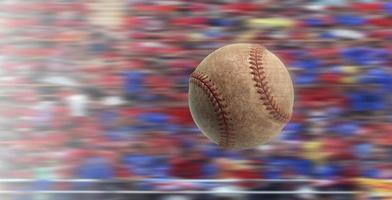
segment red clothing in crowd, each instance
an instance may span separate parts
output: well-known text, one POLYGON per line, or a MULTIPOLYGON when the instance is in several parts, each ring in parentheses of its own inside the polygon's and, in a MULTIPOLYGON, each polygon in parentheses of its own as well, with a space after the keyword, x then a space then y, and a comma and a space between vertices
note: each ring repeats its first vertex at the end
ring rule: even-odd
POLYGON ((153 91, 159 92, 166 91, 171 87, 172 87, 173 83, 171 82, 169 77, 160 75, 150 75, 152 76, 148 76, 145 80, 145 84, 153 91))
POLYGON ((378 17, 380 18, 376 18, 368 19, 368 23, 375 26, 386 28, 391 28, 392 26, 392 18, 390 17, 378 17))
POLYGON ((118 178, 122 179, 127 178, 131 178, 133 175, 133 173, 129 171, 129 168, 123 165, 117 165, 115 168, 115 176, 118 178))
POLYGON ((191 3, 188 7, 188 9, 192 11, 193 12, 203 12, 207 10, 208 8, 209 7, 205 5, 207 4, 201 3, 196 3, 195 2, 191 3))
POLYGON ((341 107, 343 107, 347 104, 346 100, 347 101, 345 97, 341 95, 342 94, 335 89, 337 88, 329 87, 325 87, 321 88, 315 88, 303 89, 297 93, 300 99, 302 104, 307 107, 320 106, 324 105, 326 101, 327 102, 332 103, 341 107))
POLYGON ((60 130, 64 128, 69 122, 69 109, 67 106, 61 105, 57 105, 54 109, 53 120, 52 118, 52 123, 51 123, 55 129, 60 130))
POLYGON ((261 6, 257 4, 253 3, 248 3, 244 2, 242 3, 232 3, 224 5, 223 5, 222 9, 225 11, 239 12, 240 13, 247 12, 251 12, 257 10, 259 11, 261 8, 261 6))
POLYGON ((141 27, 145 24, 145 20, 141 17, 137 16, 133 16, 131 17, 126 17, 128 18, 124 20, 126 28, 127 27, 135 27, 133 28, 141 27))
POLYGON ((203 17, 184 17, 180 18, 172 19, 171 24, 178 26, 182 26, 197 25, 206 25, 208 21, 207 22, 207 18, 203 17))
POLYGON ((380 30, 375 30, 368 33, 368 37, 373 38, 385 38, 392 37, 392 30, 388 30, 382 29, 380 30))
POLYGON ((330 47, 328 48, 316 48, 312 49, 312 51, 310 52, 312 56, 316 57, 325 58, 323 57, 328 57, 337 56, 340 50, 337 48, 332 47, 332 48, 330 47))
MULTIPOLYGON (((238 179, 258 179, 262 178, 260 171, 256 169, 248 168, 249 169, 244 169, 236 170, 233 178, 238 179)), ((253 187, 257 185, 257 182, 242 182, 239 184, 243 187, 250 188, 248 187, 253 187)))
POLYGON ((186 124, 188 125, 193 124, 193 120, 191 115, 190 112, 189 107, 169 107, 166 112, 171 116, 171 120, 173 123, 180 124, 186 124))
POLYGON ((351 151, 352 147, 352 143, 340 137, 332 136, 334 137, 329 137, 323 140, 323 151, 327 153, 331 159, 343 159, 352 158, 353 156, 351 151))
POLYGON ((363 12, 378 12, 382 10, 383 8, 383 4, 378 2, 374 2, 376 3, 355 3, 350 6, 355 10, 363 12))
POLYGON ((113 73, 108 73, 110 74, 104 73, 103 73, 98 80, 98 84, 96 85, 102 86, 100 87, 109 89, 114 88, 121 88, 123 84, 123 80, 121 76, 121 75, 113 73))
POLYGON ((170 174, 175 177, 189 179, 194 179, 201 178, 202 176, 202 167, 203 162, 199 160, 197 160, 190 158, 177 158, 179 159, 173 161, 171 167, 170 174))
POLYGON ((340 83, 340 81, 342 77, 342 75, 338 73, 322 73, 324 74, 320 75, 319 79, 323 82, 332 84, 336 84, 340 83))

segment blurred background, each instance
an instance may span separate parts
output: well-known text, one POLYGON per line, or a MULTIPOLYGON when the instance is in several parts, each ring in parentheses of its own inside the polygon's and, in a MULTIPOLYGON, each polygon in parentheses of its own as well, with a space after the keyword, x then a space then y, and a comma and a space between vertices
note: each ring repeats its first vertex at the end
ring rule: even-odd
POLYGON ((392 97, 392 2, 371 0, 203 0, 195 2, 186 0, 115 0, 0 0, 0 200, 39 199, 103 199, 112 200, 135 199, 182 200, 215 199, 277 199, 281 200, 304 199, 391 199, 392 180, 392 97), (295 84, 296 97, 294 117, 277 140, 256 149, 241 151, 226 151, 219 148, 202 135, 193 122, 187 104, 188 77, 204 57, 219 47, 235 42, 247 42, 263 44, 279 56, 287 66, 295 84))

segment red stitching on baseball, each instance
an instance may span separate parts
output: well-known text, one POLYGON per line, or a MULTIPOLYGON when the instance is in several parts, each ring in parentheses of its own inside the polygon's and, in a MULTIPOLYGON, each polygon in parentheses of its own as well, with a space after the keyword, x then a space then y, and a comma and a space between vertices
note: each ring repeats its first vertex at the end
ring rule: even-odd
POLYGON ((260 95, 260 100, 262 100, 264 105, 266 109, 273 118, 278 121, 284 122, 288 121, 289 117, 287 113, 282 112, 280 108, 274 98, 271 92, 271 88, 267 80, 263 65, 262 58, 262 54, 265 49, 259 46, 255 46, 251 48, 249 58, 250 69, 252 70, 251 73, 253 75, 253 79, 256 83, 255 85, 257 93, 261 94, 260 95))
POLYGON ((232 132, 229 128, 231 119, 230 114, 227 110, 227 106, 225 100, 219 92, 217 86, 209 79, 207 75, 197 72, 192 72, 190 82, 194 83, 203 89, 207 94, 212 104, 213 104, 214 110, 217 115, 219 122, 220 138, 219 145, 226 148, 234 146, 234 136, 232 132))

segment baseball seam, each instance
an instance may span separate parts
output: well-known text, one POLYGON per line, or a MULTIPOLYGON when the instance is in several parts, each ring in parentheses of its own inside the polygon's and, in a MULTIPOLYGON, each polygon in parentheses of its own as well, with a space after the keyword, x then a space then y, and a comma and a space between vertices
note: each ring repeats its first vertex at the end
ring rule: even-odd
POLYGON ((253 76, 253 80, 255 81, 255 85, 257 93, 260 94, 260 99, 268 112, 272 118, 280 122, 284 122, 288 121, 289 117, 288 113, 284 113, 278 105, 272 93, 271 88, 267 79, 266 72, 265 72, 262 59, 263 57, 264 48, 259 46, 255 46, 251 48, 249 56, 249 61, 251 72, 253 76))
POLYGON ((225 148, 232 147, 234 144, 234 135, 230 128, 230 122, 231 120, 229 111, 227 109, 227 105, 224 98, 219 91, 216 85, 210 80, 208 76, 199 72, 192 72, 190 82, 195 84, 204 90, 208 96, 208 97, 214 108, 214 112, 216 113, 219 125, 220 137, 219 141, 219 145, 225 148))

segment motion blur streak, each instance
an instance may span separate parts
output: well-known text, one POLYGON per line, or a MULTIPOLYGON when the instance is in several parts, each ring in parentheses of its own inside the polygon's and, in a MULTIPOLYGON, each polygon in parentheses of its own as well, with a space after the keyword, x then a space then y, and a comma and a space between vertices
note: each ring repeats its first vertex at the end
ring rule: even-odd
MULTIPOLYGON (((38 180, 31 182, 1 183, 1 190, 142 190, 259 191, 303 191, 295 194, 230 194, 227 199, 362 199, 375 194, 354 195, 349 192, 375 189, 392 177, 391 95, 392 85, 391 67, 392 61, 392 5, 391 1, 361 0, 356 1, 342 0, 259 0, 203 0, 199 1, 173 0, 157 1, 141 0, 0 0, 0 7, 0 175, 1 179, 16 178, 38 180), (201 60, 214 49, 235 42, 250 42, 262 44, 278 54, 288 67, 294 79, 296 92, 295 112, 292 120, 287 126, 280 139, 256 149, 238 152, 222 150, 207 140, 195 126, 189 114, 187 102, 188 77, 201 60), (303 182, 236 182, 214 183, 192 182, 166 182, 161 179, 310 179, 315 181, 303 182), (105 182, 49 182, 53 179, 99 179, 105 182), (343 191, 348 195, 320 195, 306 191, 343 191), (119 180, 140 179, 136 182, 119 180), (159 182, 146 178, 160 178, 159 182)), ((226 194, 173 195, 141 195, 103 194, 37 194, 1 195, 1 200, 28 199, 130 199, 206 199, 224 198, 226 194)))

